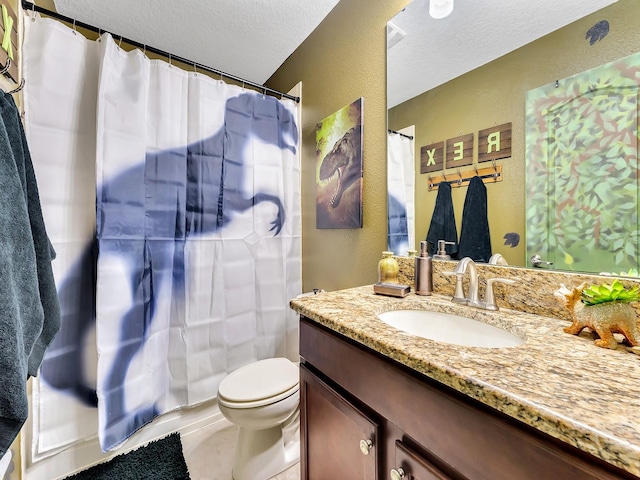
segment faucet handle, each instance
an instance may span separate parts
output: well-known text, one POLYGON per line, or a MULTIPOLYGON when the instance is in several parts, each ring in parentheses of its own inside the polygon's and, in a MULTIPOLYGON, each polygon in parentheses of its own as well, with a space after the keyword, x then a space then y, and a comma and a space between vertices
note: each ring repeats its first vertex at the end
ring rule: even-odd
POLYGON ((456 276, 456 282, 454 295, 452 299, 453 303, 462 303, 466 304, 467 300, 465 297, 462 280, 463 274, 459 272, 453 271, 443 271, 442 274, 446 276, 456 276))
POLYGON ((510 279, 496 277, 498 278, 491 278, 486 280, 486 285, 485 300, 483 303, 483 308, 489 310, 494 310, 494 311, 499 309, 495 302, 495 298, 494 294, 493 285, 494 283, 515 284, 517 281, 510 279))

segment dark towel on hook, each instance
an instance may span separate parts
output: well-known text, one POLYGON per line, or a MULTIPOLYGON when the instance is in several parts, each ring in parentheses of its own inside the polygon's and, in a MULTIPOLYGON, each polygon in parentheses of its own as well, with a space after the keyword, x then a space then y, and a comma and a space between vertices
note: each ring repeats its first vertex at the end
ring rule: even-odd
POLYGON ((486 187, 479 176, 474 176, 470 181, 464 204, 458 258, 471 257, 474 261, 487 263, 491 256, 491 246, 489 228, 487 213, 487 194, 486 187))
POLYGON ((453 259, 457 258, 458 251, 457 232, 451 193, 451 185, 445 181, 439 184, 437 197, 429 229, 425 240, 428 242, 429 252, 432 256, 437 250, 437 244, 438 240, 444 240, 448 242, 454 242, 454 245, 446 245, 446 251, 453 259))

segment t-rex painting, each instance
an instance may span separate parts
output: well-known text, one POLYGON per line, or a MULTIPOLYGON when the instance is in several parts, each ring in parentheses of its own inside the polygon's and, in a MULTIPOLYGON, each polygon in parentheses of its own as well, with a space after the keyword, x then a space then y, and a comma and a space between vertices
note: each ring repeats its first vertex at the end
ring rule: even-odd
MULTIPOLYGON (((318 173, 317 204, 317 228, 357 228, 362 226, 362 127, 360 115, 361 111, 360 100, 344 108, 350 113, 344 114, 356 118, 356 124, 347 129, 320 161, 318 173)), ((323 139, 317 139, 319 145, 323 139)))
POLYGON ((95 323, 96 263, 99 254, 117 256, 128 266, 129 278, 123 278, 128 284, 132 299, 129 310, 121 317, 119 350, 106 378, 100 380, 108 414, 103 449, 112 448, 159 413, 154 403, 136 411, 128 411, 125 404, 124 385, 129 366, 144 344, 156 312, 160 287, 171 284, 172 301, 179 307, 184 304, 185 278, 188 267, 185 263, 185 244, 189 239, 219 231, 233 221, 234 216, 264 202, 275 204, 275 217, 271 223, 271 233, 279 235, 287 218, 281 197, 265 192, 245 192, 244 158, 246 147, 252 139, 295 152, 297 148, 298 133, 294 116, 275 98, 246 93, 227 99, 224 126, 207 138, 185 146, 147 154, 143 161, 98 185, 97 240, 87 245, 84 253, 58 288, 63 314, 62 327, 42 365, 41 375, 45 382, 55 389, 68 392, 86 405, 98 406, 95 386, 89 385, 83 366, 83 344, 95 323), (81 304, 70 304, 68 291, 84 289, 81 304))

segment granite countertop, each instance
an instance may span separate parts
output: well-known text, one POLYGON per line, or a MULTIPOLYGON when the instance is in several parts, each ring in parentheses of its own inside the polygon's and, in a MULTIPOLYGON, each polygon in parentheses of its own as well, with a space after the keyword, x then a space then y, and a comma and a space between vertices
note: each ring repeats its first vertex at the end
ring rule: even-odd
POLYGON ((404 298, 375 295, 371 285, 299 298, 290 301, 291 308, 308 318, 508 415, 631 473, 640 477, 640 358, 621 344, 616 351, 596 347, 587 329, 579 337, 564 333, 562 329, 568 321, 503 308, 495 313, 452 303, 449 296, 418 296, 413 293, 404 298), (489 348, 467 347, 441 343, 409 335, 386 324, 376 317, 378 313, 398 309, 427 309, 467 316, 505 329, 526 340, 523 345, 506 348, 489 348))

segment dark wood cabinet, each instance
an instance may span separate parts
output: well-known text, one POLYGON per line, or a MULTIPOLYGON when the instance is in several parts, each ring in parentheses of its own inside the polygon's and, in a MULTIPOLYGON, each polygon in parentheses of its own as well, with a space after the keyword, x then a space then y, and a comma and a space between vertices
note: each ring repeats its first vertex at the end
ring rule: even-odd
POLYGON ((300 327, 301 379, 301 429, 302 443, 301 474, 303 479, 320 480, 343 478, 390 479, 393 470, 404 480, 442 479, 531 480, 633 479, 637 477, 497 411, 310 320, 302 317, 300 327), (364 456, 359 447, 360 440, 371 440, 373 449, 364 456))
POLYGON ((378 424, 363 411, 301 365, 301 426, 306 433, 302 439, 302 451, 301 470, 303 478, 316 479, 378 479, 378 424))

